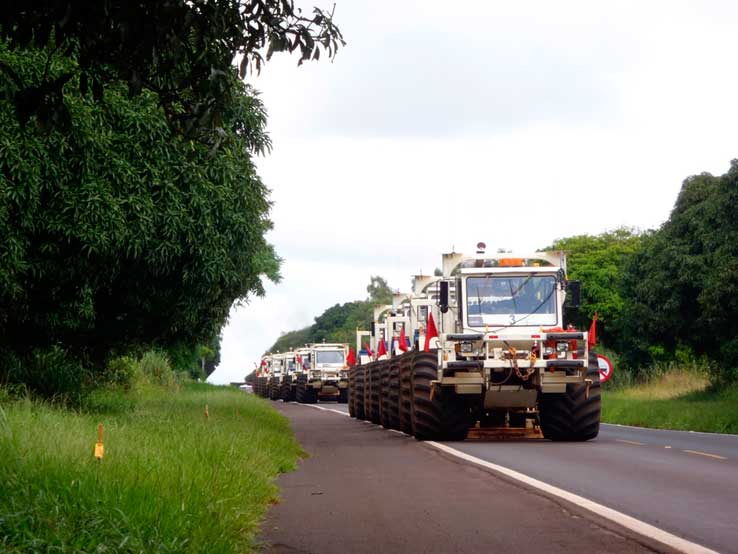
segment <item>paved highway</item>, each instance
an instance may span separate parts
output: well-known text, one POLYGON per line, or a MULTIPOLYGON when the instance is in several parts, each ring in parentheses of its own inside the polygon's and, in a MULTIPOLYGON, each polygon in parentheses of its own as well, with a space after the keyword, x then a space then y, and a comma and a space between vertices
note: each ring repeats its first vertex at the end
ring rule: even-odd
MULTIPOLYGON (((521 485, 482 471, 471 464, 455 460, 401 434, 309 406, 275 403, 290 419, 299 438, 311 457, 297 472, 280 477, 284 501, 271 512, 263 539, 272 545, 268 552, 331 552, 325 538, 340 540, 342 552, 451 552, 491 550, 493 543, 501 551, 556 551, 551 541, 569 552, 612 552, 669 551, 665 546, 601 520, 594 514, 531 490, 521 493, 521 485), (305 495, 314 486, 323 487, 345 497, 345 502, 315 509, 317 494, 305 495), (421 521, 434 521, 433 528, 450 517, 457 527, 443 538, 428 530, 421 521), (318 519, 294 537, 296 522, 288 522, 306 511, 321 514, 318 519), (331 484, 327 462, 340 468, 340 478, 331 484), (323 519, 326 509, 337 525, 326 524, 323 519), (422 483, 412 486, 417 475, 425 475, 422 483), (366 540, 371 548, 359 548, 366 540), (424 515, 418 522, 418 509, 424 515)), ((542 440, 442 443, 467 455, 516 471, 621 512, 673 534, 719 552, 738 553, 738 436, 652 430, 603 424, 598 439, 585 443, 554 443, 542 440)), ((321 402, 320 407, 346 413, 346 405, 321 402)))
POLYGON ((271 554, 303 554, 485 553, 491 552, 564 554, 593 553, 641 554, 672 551, 610 523, 601 521, 586 511, 501 477, 490 471, 462 461, 405 435, 308 406, 277 402, 274 406, 289 417, 298 439, 309 455, 296 472, 280 475, 281 501, 271 508, 262 530, 262 551, 271 554))
MULTIPOLYGON (((539 439, 511 441, 444 443, 453 448, 479 458, 517 471, 622 512, 679 536, 721 552, 738 554, 738 436, 649 429, 603 424, 598 439, 586 443, 555 443, 539 439)), ((347 413, 346 405, 324 405, 347 413)))

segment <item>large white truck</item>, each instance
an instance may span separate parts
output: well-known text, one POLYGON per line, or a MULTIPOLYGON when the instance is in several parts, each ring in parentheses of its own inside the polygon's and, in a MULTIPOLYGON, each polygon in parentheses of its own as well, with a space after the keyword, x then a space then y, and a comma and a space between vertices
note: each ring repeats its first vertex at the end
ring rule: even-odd
POLYGON ((314 403, 321 399, 325 400, 334 399, 344 404, 348 397, 348 379, 346 361, 348 349, 347 344, 333 343, 318 343, 307 345, 308 355, 306 360, 305 354, 301 355, 302 365, 302 371, 294 376, 296 401, 303 403, 314 403))
MULTIPOLYGON (((553 440, 584 441, 598 435, 600 418, 600 390, 597 358, 588 345, 588 334, 569 327, 565 320, 567 303, 572 309, 578 305, 579 283, 567 280, 565 255, 560 252, 508 253, 486 254, 482 243, 474 255, 452 253, 442 256, 442 276, 424 279, 400 306, 409 306, 406 334, 416 337, 412 349, 399 355, 394 350, 385 358, 352 368, 350 408, 352 415, 407 432, 420 440, 464 440, 472 427, 538 427, 546 438, 553 440), (438 331, 425 352, 424 345, 428 319, 423 323, 421 310, 432 316, 438 331)), ((383 321, 375 321, 374 345, 380 341, 378 328, 389 341, 397 316, 386 316, 383 321)))

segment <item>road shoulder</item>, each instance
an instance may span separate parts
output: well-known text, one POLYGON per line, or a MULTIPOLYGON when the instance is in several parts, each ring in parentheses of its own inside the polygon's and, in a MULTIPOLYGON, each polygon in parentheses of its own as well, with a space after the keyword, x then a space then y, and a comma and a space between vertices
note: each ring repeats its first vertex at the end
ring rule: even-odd
POLYGON ((465 462, 401 434, 388 432, 378 427, 307 406, 276 403, 276 407, 289 418, 298 439, 310 456, 301 463, 298 471, 280 476, 281 501, 270 510, 261 537, 263 551, 268 553, 397 552, 545 552, 549 553, 598 552, 629 553, 670 551, 658 544, 613 525, 596 521, 593 515, 564 502, 500 477, 491 471, 465 462))

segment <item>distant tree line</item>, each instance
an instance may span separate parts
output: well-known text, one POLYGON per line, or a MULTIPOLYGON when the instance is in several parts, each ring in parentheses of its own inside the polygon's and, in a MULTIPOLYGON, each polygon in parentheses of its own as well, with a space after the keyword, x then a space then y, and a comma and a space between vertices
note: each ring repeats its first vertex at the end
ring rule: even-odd
POLYGON ((291 348, 296 348, 308 343, 329 342, 347 343, 354 345, 356 328, 365 330, 371 327, 374 306, 388 304, 392 302, 392 292, 386 280, 380 276, 371 276, 367 290, 368 296, 366 300, 337 304, 329 308, 316 318, 313 324, 303 329, 288 332, 281 335, 267 352, 287 351, 291 348))

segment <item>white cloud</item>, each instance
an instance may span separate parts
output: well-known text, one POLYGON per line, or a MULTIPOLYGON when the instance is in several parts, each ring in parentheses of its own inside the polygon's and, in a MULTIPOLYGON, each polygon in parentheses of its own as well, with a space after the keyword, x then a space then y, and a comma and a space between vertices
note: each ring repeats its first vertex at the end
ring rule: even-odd
POLYGON ((656 227, 667 218, 684 177, 704 171, 722 174, 735 154, 733 132, 738 120, 738 78, 731 69, 738 46, 738 8, 729 3, 625 2, 607 9, 593 2, 533 3, 463 2, 451 11, 447 2, 350 1, 338 2, 337 19, 350 45, 331 63, 309 64, 298 69, 293 58, 274 58, 254 85, 264 92, 275 148, 271 156, 259 161, 260 173, 273 192, 275 229, 270 235, 285 263, 283 283, 268 288, 266 297, 234 311, 224 334, 222 364, 210 380, 220 382, 241 378, 280 333, 305 326, 330 305, 365 297, 370 274, 386 275, 393 287, 408 289, 410 274, 440 266, 440 252, 470 249, 479 239, 494 247, 530 249, 547 245, 556 238, 582 233, 596 233, 622 225, 656 227))

